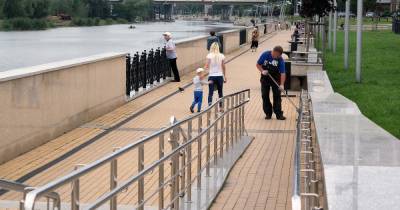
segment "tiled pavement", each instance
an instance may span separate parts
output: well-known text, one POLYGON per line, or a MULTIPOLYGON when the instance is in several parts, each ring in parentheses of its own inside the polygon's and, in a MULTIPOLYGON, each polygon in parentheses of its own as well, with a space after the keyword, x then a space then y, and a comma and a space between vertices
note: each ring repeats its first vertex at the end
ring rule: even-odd
MULTIPOLYGON (((252 92, 251 102, 246 106, 246 127, 250 135, 255 135, 255 139, 246 152, 233 168, 225 186, 215 201, 211 209, 289 209, 290 203, 290 185, 291 166, 296 112, 284 98, 283 105, 288 120, 284 121, 265 121, 261 108, 261 100, 259 88, 259 76, 255 68, 255 63, 259 53, 248 52, 228 64, 228 82, 225 87, 225 92, 229 93, 239 90, 250 88, 252 92)), ((169 116, 175 115, 179 120, 188 115, 188 106, 192 98, 192 89, 188 88, 185 92, 175 95, 148 111, 131 120, 119 128, 109 133, 71 156, 64 159, 50 168, 29 179, 24 183, 35 186, 39 186, 47 182, 70 172, 76 164, 89 163, 111 152, 113 147, 120 147, 136 141, 142 136, 153 132, 168 123, 169 116), (178 107, 177 104, 185 104, 178 107)), ((109 127, 131 115, 155 100, 177 90, 177 84, 171 83, 147 94, 123 106, 118 109, 64 135, 46 144, 0 166, 0 177, 15 180, 27 173, 47 163, 98 134, 104 132, 104 128, 109 127)), ((107 190, 107 185, 93 194, 93 190, 101 180, 107 179, 106 173, 107 168, 103 168, 104 173, 89 174, 83 185, 88 190, 81 192, 82 202, 90 202, 107 190)), ((269 49, 278 43, 285 47, 291 33, 284 31, 273 37, 260 45, 260 49, 269 49)), ((137 199, 130 189, 125 195, 119 197, 122 203, 130 204, 137 199)), ((123 179, 135 173, 135 168, 123 167, 119 173, 123 179)), ((20 194, 9 193, 1 197, 1 199, 12 200, 20 199, 20 194)), ((59 192, 68 200, 70 187, 66 186, 59 192)), ((129 165, 135 156, 123 158, 121 165, 129 165)), ((183 83, 190 81, 191 75, 183 77, 183 83)), ((154 161, 153 158, 148 158, 147 162, 154 161)), ((153 182, 152 177, 147 183, 153 182)), ((149 154, 155 152, 150 149, 149 154)))

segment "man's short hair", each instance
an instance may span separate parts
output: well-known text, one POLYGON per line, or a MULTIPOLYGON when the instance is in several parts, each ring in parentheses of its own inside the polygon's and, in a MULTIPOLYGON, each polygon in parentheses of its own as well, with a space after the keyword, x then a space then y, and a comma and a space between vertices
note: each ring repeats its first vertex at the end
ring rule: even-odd
POLYGON ((280 46, 275 46, 273 49, 273 51, 280 53, 281 56, 283 53, 283 48, 280 46))
POLYGON ((215 36, 216 32, 214 31, 210 31, 210 35, 213 36, 215 36))

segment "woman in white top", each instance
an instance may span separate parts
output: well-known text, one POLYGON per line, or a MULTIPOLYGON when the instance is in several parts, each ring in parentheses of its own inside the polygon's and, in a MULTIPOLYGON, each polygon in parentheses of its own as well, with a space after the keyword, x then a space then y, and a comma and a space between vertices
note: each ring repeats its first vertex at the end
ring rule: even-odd
MULTIPOLYGON (((211 105, 215 86, 217 87, 219 99, 223 97, 223 83, 226 83, 227 79, 226 78, 226 69, 224 59, 225 61, 225 56, 221 53, 220 52, 219 44, 215 42, 211 45, 209 54, 207 55, 207 59, 206 63, 205 68, 209 70, 209 83, 210 81, 209 87, 208 104, 211 105)), ((219 105, 222 106, 222 104, 219 105)))

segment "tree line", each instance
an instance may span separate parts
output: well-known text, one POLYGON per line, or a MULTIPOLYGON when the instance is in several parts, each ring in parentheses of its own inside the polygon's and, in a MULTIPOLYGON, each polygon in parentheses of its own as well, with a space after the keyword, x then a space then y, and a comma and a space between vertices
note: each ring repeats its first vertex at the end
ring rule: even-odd
POLYGON ((138 19, 148 19, 151 17, 152 5, 152 0, 126 0, 121 3, 113 3, 113 5, 107 0, 0 0, 0 19, 25 18, 38 19, 63 14, 71 17, 72 18, 99 18, 103 19, 110 18, 122 18, 131 21, 138 19))

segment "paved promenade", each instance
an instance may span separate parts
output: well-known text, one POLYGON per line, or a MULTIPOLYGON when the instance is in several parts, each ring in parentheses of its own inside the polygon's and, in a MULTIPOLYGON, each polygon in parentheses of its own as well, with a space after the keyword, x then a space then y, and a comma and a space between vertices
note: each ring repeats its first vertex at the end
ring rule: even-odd
MULTIPOLYGON (((278 44, 288 49, 287 42, 290 37, 290 31, 283 31, 269 39, 260 45, 260 51, 256 53, 247 52, 227 64, 227 76, 228 82, 225 87, 225 94, 248 88, 251 88, 251 101, 246 108, 246 127, 249 134, 256 137, 241 159, 237 162, 220 194, 211 209, 290 209, 291 170, 296 114, 295 110, 284 97, 283 106, 287 121, 281 121, 274 120, 265 121, 261 106, 261 97, 259 79, 259 74, 254 66, 262 49, 269 49, 278 44)), ((166 85, 132 101, 112 112, 69 132, 50 142, 10 161, 0 165, 0 177, 12 180, 18 180, 33 186, 39 186, 72 171, 75 165, 89 163, 111 152, 116 147, 122 147, 137 140, 141 137, 149 134, 168 124, 170 116, 175 115, 179 120, 189 115, 189 105, 192 99, 192 86, 181 93, 176 94, 147 111, 138 115, 142 108, 149 105, 158 99, 177 90, 177 83, 170 83, 166 85), (117 129, 109 129, 117 125, 117 129)), ((98 183, 108 179, 108 167, 103 167, 104 174, 91 174, 82 181, 81 203, 89 203, 107 190, 108 184, 99 190, 98 183), (93 190, 96 185, 96 191, 93 190)), ((120 164, 125 168, 118 171, 119 178, 123 179, 135 174, 136 161, 131 160, 137 156, 122 157, 120 164)), ((118 197, 120 204, 132 205, 137 199, 135 190, 129 189, 124 195, 118 197)), ((145 162, 149 163, 155 160, 158 147, 155 143, 154 148, 146 148, 146 158, 145 162)), ((63 203, 70 199, 70 186, 66 186, 59 190, 63 203)), ((15 193, 7 193, 0 197, 1 200, 19 200, 22 195, 15 193)), ((156 188, 157 174, 146 180, 146 186, 152 185, 156 188)), ((183 76, 182 85, 187 83, 192 79, 192 75, 183 76)), ((237 52, 227 57, 231 58, 241 52, 237 52)), ((156 198, 150 202, 157 204, 156 198)), ((296 104, 298 98, 292 98, 296 104)), ((0 209, 2 204, 0 200, 0 209)))

